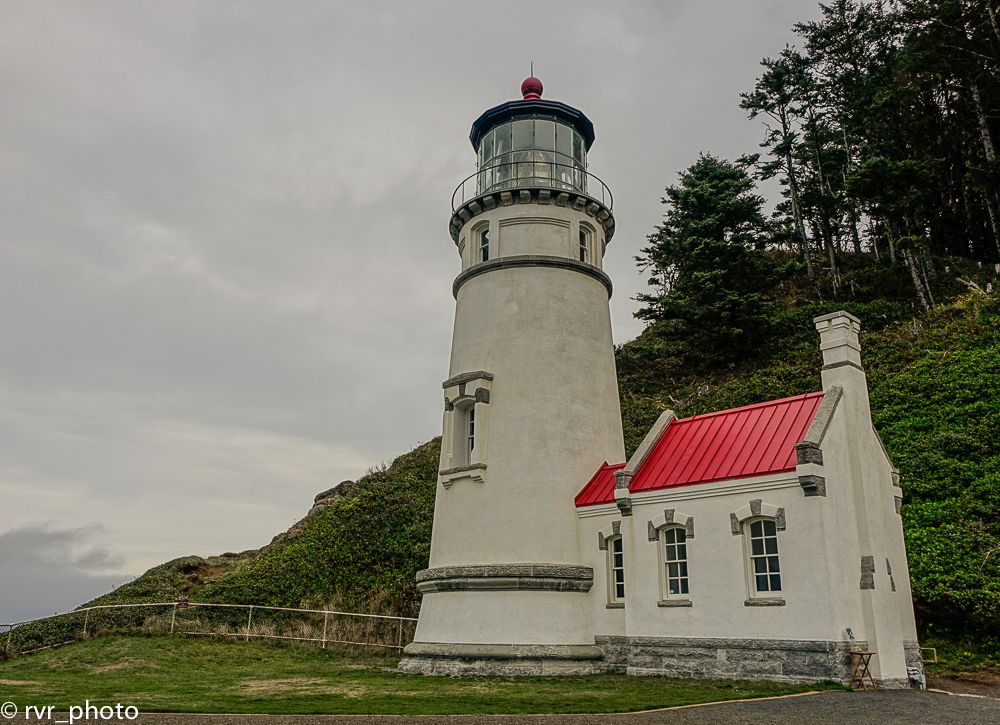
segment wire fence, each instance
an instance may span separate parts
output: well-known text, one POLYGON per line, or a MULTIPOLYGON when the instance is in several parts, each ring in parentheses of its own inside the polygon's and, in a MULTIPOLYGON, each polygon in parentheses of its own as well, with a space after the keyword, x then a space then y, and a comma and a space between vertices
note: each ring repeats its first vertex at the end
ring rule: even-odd
POLYGON ((325 648, 329 645, 387 650, 402 650, 413 638, 416 622, 415 618, 324 610, 177 601, 173 602, 92 606, 46 617, 0 625, 0 654, 10 657, 29 654, 105 634, 153 634, 224 637, 247 641, 256 640, 308 643, 325 648))

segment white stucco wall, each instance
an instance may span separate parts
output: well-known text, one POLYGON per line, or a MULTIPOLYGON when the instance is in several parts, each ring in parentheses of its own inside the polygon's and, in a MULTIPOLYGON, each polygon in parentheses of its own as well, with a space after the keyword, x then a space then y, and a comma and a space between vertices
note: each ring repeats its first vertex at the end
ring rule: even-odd
MULTIPOLYGON (((602 462, 625 460, 607 288, 601 280, 575 269, 546 266, 521 266, 491 270, 465 280, 458 290, 449 377, 476 371, 491 373, 489 404, 477 404, 477 423, 483 419, 487 431, 485 468, 474 472, 481 480, 459 475, 438 486, 429 567, 523 563, 581 564, 574 496, 602 462)), ((415 640, 444 643, 593 644, 590 596, 581 592, 487 590, 425 593, 415 640)), ((593 232, 592 250, 603 249, 604 231, 584 212, 559 206, 530 203, 496 208, 468 220, 459 239, 473 240, 473 229, 490 224, 491 261, 517 255, 538 255, 579 261, 579 224, 588 224, 593 232)), ((462 251, 463 270, 476 264, 476 245, 468 240, 462 251)), ((445 444, 440 467, 447 470, 454 461, 445 444)), ((601 256, 591 260, 599 269, 601 256)))

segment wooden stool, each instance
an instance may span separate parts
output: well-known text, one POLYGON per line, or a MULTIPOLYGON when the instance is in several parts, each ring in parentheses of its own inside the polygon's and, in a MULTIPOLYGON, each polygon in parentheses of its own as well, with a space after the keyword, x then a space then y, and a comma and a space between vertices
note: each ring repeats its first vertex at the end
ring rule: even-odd
POLYGON ((852 659, 853 671, 852 679, 850 684, 852 688, 858 686, 864 690, 868 690, 869 688, 865 681, 866 676, 871 689, 879 689, 872 677, 869 669, 871 657, 877 653, 864 651, 851 651, 850 654, 852 659))

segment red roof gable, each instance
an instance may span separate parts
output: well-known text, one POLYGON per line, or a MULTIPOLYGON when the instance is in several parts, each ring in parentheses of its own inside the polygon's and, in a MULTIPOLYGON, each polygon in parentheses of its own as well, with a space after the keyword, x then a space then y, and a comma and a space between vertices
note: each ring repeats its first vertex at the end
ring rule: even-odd
POLYGON ((655 444, 630 482, 630 492, 659 489, 674 486, 747 477, 794 470, 796 466, 795 444, 803 439, 823 397, 822 391, 673 421, 655 444))
POLYGON ((610 465, 605 461, 590 480, 575 498, 575 506, 584 506, 609 503, 614 501, 615 480, 614 473, 625 467, 625 463, 610 465))

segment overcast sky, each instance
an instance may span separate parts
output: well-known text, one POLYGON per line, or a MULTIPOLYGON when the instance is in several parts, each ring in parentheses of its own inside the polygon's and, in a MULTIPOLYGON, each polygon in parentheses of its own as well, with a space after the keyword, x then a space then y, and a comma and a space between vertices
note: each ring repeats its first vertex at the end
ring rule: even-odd
POLYGON ((639 333, 632 298, 645 284, 632 259, 661 215, 660 192, 705 149, 729 158, 754 150, 763 132, 738 109, 738 93, 751 87, 761 58, 794 41, 790 25, 816 15, 816 4, 802 0, 681 0, 670 2, 306 2, 6 0, 0 11, 0 622, 69 608, 169 558, 260 547, 304 514, 314 494, 437 435, 453 313, 451 282, 460 265, 447 229, 451 191, 475 167, 468 126, 485 109, 515 97, 532 60, 548 97, 586 111, 597 129, 589 167, 614 190, 617 231, 605 262, 617 288, 611 305, 617 343, 639 333))

